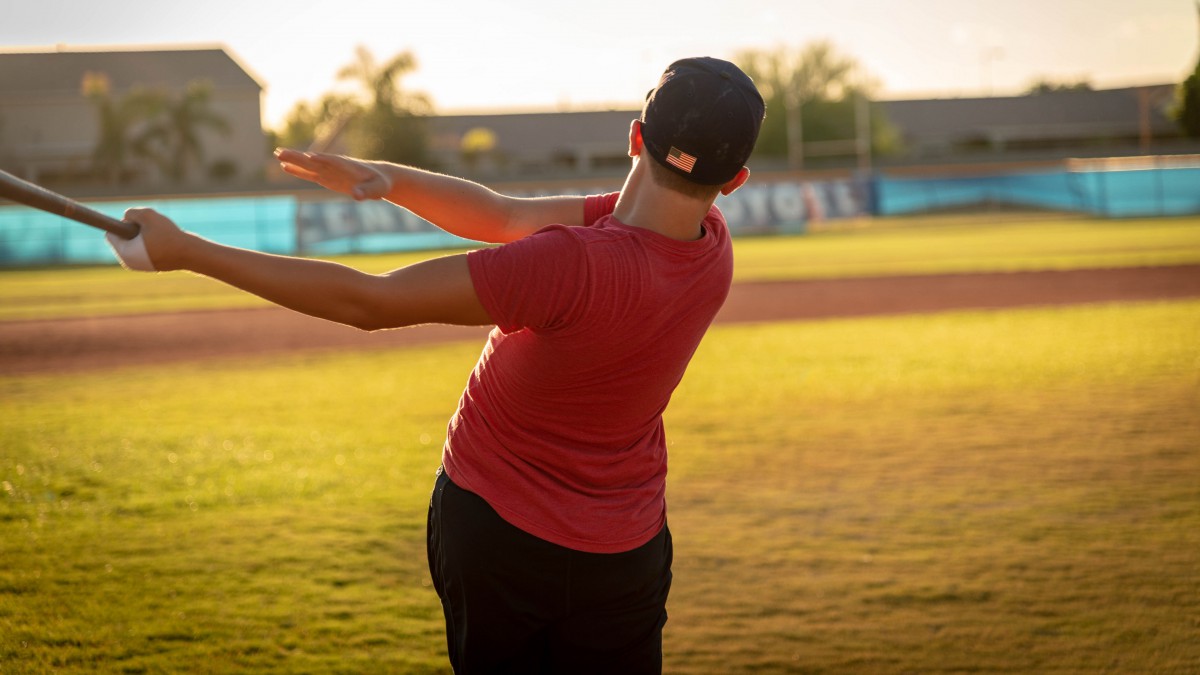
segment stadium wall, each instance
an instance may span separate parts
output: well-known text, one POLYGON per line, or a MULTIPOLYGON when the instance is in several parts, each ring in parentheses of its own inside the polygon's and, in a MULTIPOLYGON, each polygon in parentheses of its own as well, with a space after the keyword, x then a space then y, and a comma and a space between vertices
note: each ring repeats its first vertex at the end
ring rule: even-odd
POLYGON ((1200 155, 1069 160, 1059 168, 949 176, 944 175, 915 177, 882 175, 873 180, 877 215, 900 215, 952 209, 1005 206, 1071 211, 1112 218, 1180 216, 1200 213, 1200 155))
MULTIPOLYGON (((1002 173, 905 176, 878 174, 868 177, 831 177, 819 180, 786 174, 769 175, 717 200, 735 236, 797 234, 822 221, 1002 206, 1082 212, 1107 217, 1175 216, 1200 213, 1200 156, 1071 161, 1057 169, 1033 168, 1002 173)), ((190 231, 226 244, 281 254, 331 255, 450 248, 472 244, 444 232, 411 213, 384 202, 356 202, 320 191, 265 194, 91 201, 87 205, 119 218, 128 207, 147 206, 163 212, 190 231)), ((100 264, 116 262, 100 234, 91 228, 20 205, 0 206, 0 266, 13 267, 53 264, 100 264)), ((530 196, 608 192, 618 188, 614 183, 590 185, 497 186, 504 192, 530 196)))

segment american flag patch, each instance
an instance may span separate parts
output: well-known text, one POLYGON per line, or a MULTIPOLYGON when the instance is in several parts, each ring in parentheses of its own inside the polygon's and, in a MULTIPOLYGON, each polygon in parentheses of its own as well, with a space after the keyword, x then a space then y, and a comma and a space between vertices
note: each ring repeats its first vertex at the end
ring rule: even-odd
POLYGON ((672 146, 669 150, 666 160, 668 163, 678 168, 687 173, 691 173, 696 162, 697 158, 678 149, 672 146))

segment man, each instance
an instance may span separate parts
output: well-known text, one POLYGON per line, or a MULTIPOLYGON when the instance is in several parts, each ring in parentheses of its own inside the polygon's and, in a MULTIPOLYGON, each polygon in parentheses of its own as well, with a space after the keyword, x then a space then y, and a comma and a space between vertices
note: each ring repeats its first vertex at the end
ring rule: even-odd
POLYGON ((383 275, 370 275, 329 262, 275 256, 226 247, 189 235, 152 210, 131 210, 126 217, 142 227, 133 242, 109 238, 128 267, 189 270, 223 281, 300 312, 370 330, 433 322, 495 326, 450 423, 429 511, 428 550, 431 574, 445 612, 450 659, 456 672, 659 673, 672 552, 665 507, 666 446, 661 415, 709 324, 726 298, 733 272, 729 232, 713 200, 740 187, 764 114, 764 102, 749 78, 728 61, 694 57, 669 66, 628 133, 632 167, 621 192, 602 196, 519 199, 502 196, 474 183, 396 165, 285 150, 276 153, 286 172, 360 199, 387 199, 462 237, 505 245, 424 262, 383 275))

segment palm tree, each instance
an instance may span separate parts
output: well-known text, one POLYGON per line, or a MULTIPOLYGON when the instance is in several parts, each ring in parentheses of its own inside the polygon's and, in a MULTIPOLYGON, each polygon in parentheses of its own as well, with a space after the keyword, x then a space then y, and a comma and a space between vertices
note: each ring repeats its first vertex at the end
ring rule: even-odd
POLYGON ((210 103, 212 88, 208 81, 192 81, 179 97, 167 101, 161 116, 145 136, 145 143, 155 146, 155 155, 163 172, 175 182, 183 182, 187 177, 189 167, 193 162, 200 163, 204 158, 204 147, 200 137, 201 129, 208 128, 228 135, 231 129, 226 119, 211 109, 210 103))
POLYGON ((410 52, 406 51, 398 54, 382 64, 378 64, 373 54, 362 44, 355 49, 355 61, 342 68, 338 73, 338 79, 355 81, 362 86, 369 99, 368 104, 372 109, 387 109, 394 112, 402 112, 412 114, 422 114, 429 111, 430 106, 429 101, 424 95, 405 92, 399 85, 399 80, 416 69, 417 65, 416 57, 410 52))
POLYGON ((142 133, 134 135, 139 125, 143 126, 162 111, 165 101, 163 94, 159 91, 137 88, 130 91, 122 97, 113 99, 109 78, 102 73, 86 73, 82 85, 83 95, 93 103, 98 117, 98 140, 92 156, 94 169, 113 184, 126 182, 130 176, 132 160, 149 155, 147 129, 142 129, 142 133))
POLYGON ((428 165, 426 135, 422 117, 430 113, 433 108, 426 95, 404 91, 399 84, 400 78, 416 69, 416 58, 409 52, 403 52, 380 64, 366 47, 360 45, 356 50, 356 59, 338 72, 338 79, 356 81, 362 88, 366 101, 364 107, 348 106, 343 112, 344 117, 332 126, 346 130, 350 152, 358 156, 418 165, 428 165))

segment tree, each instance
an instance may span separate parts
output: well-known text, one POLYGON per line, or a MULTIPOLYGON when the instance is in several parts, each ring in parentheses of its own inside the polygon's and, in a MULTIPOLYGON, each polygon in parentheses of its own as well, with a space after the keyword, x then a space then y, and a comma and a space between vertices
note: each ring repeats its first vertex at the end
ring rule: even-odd
POLYGON ((338 74, 338 79, 355 81, 366 98, 362 109, 352 116, 346 125, 349 148, 352 154, 363 157, 419 165, 428 164, 428 147, 424 119, 433 109, 425 94, 405 91, 399 83, 402 78, 416 69, 417 61, 411 52, 403 52, 382 63, 378 63, 370 51, 361 45, 356 49, 354 61, 341 69, 338 74))
MULTIPOLYGON (((831 42, 817 41, 799 48, 779 47, 768 50, 745 50, 734 56, 734 60, 756 83, 766 102, 768 114, 763 124, 755 154, 764 157, 787 157, 792 168, 800 168, 803 163, 805 144, 827 141, 844 141, 851 144, 856 136, 855 114, 858 97, 869 97, 875 85, 864 75, 860 66, 853 58, 839 54, 831 42)), ((878 109, 870 109, 872 146, 876 152, 887 151, 894 143, 895 134, 878 109)))
POLYGON ((416 69, 417 63, 415 56, 407 51, 397 54, 383 64, 378 63, 368 48, 359 44, 355 51, 355 60, 341 69, 337 75, 339 79, 354 81, 361 86, 368 99, 368 107, 383 108, 420 114, 426 114, 430 107, 427 97, 423 94, 406 92, 400 87, 399 80, 416 69))
POLYGON ((92 103, 97 113, 98 135, 92 158, 93 169, 108 182, 114 184, 127 183, 132 177, 134 160, 150 156, 149 144, 152 131, 147 125, 162 112, 165 104, 165 96, 161 91, 138 88, 133 89, 120 97, 113 97, 109 77, 102 73, 85 73, 81 87, 83 95, 92 103))
POLYGON ((338 72, 338 79, 353 82, 359 90, 354 94, 328 93, 315 103, 301 101, 294 105, 277 137, 280 144, 287 147, 323 150, 333 147, 355 156, 429 167, 427 133, 423 119, 432 112, 432 106, 425 94, 404 90, 399 81, 417 68, 416 57, 409 52, 401 53, 380 64, 366 47, 360 46, 355 49, 355 59, 338 72))
POLYGON ((325 95, 316 103, 301 101, 296 103, 286 117, 283 128, 277 136, 278 145, 291 148, 311 148, 317 141, 329 138, 335 131, 339 123, 362 113, 362 107, 349 96, 331 93, 325 95))
POLYGON ((1092 91, 1093 89, 1091 82, 1086 77, 1073 82, 1056 82, 1046 78, 1042 78, 1037 80, 1025 90, 1024 95, 1028 96, 1059 92, 1076 91, 1092 91))
MULTIPOLYGON (((1200 61, 1198 61, 1192 73, 1181 83, 1176 87, 1176 100, 1172 113, 1178 125, 1189 138, 1200 138, 1200 61)), ((1196 4, 1196 9, 1200 13, 1200 0, 1196 4)))
POLYGON ((1189 138, 1200 138, 1200 61, 1194 70, 1176 89, 1176 102, 1173 112, 1175 118, 1180 127, 1189 138))
POLYGON ((231 130, 227 120, 211 108, 212 87, 208 81, 192 81, 178 97, 168 99, 161 114, 147 133, 147 139, 153 149, 153 154, 165 174, 174 182, 183 182, 187 179, 189 167, 194 163, 201 164, 204 158, 204 145, 201 139, 201 132, 207 128, 227 135, 231 130))
POLYGON ((93 152, 93 166, 97 173, 114 183, 126 183, 132 178, 132 164, 135 159, 144 158, 153 160, 168 177, 177 182, 186 180, 190 165, 204 161, 204 152, 200 132, 206 128, 225 133, 231 131, 228 122, 211 108, 211 84, 201 81, 192 81, 178 97, 172 97, 163 90, 135 88, 118 97, 112 94, 109 78, 102 73, 86 73, 83 79, 82 91, 96 109, 99 129, 97 144, 93 152))

